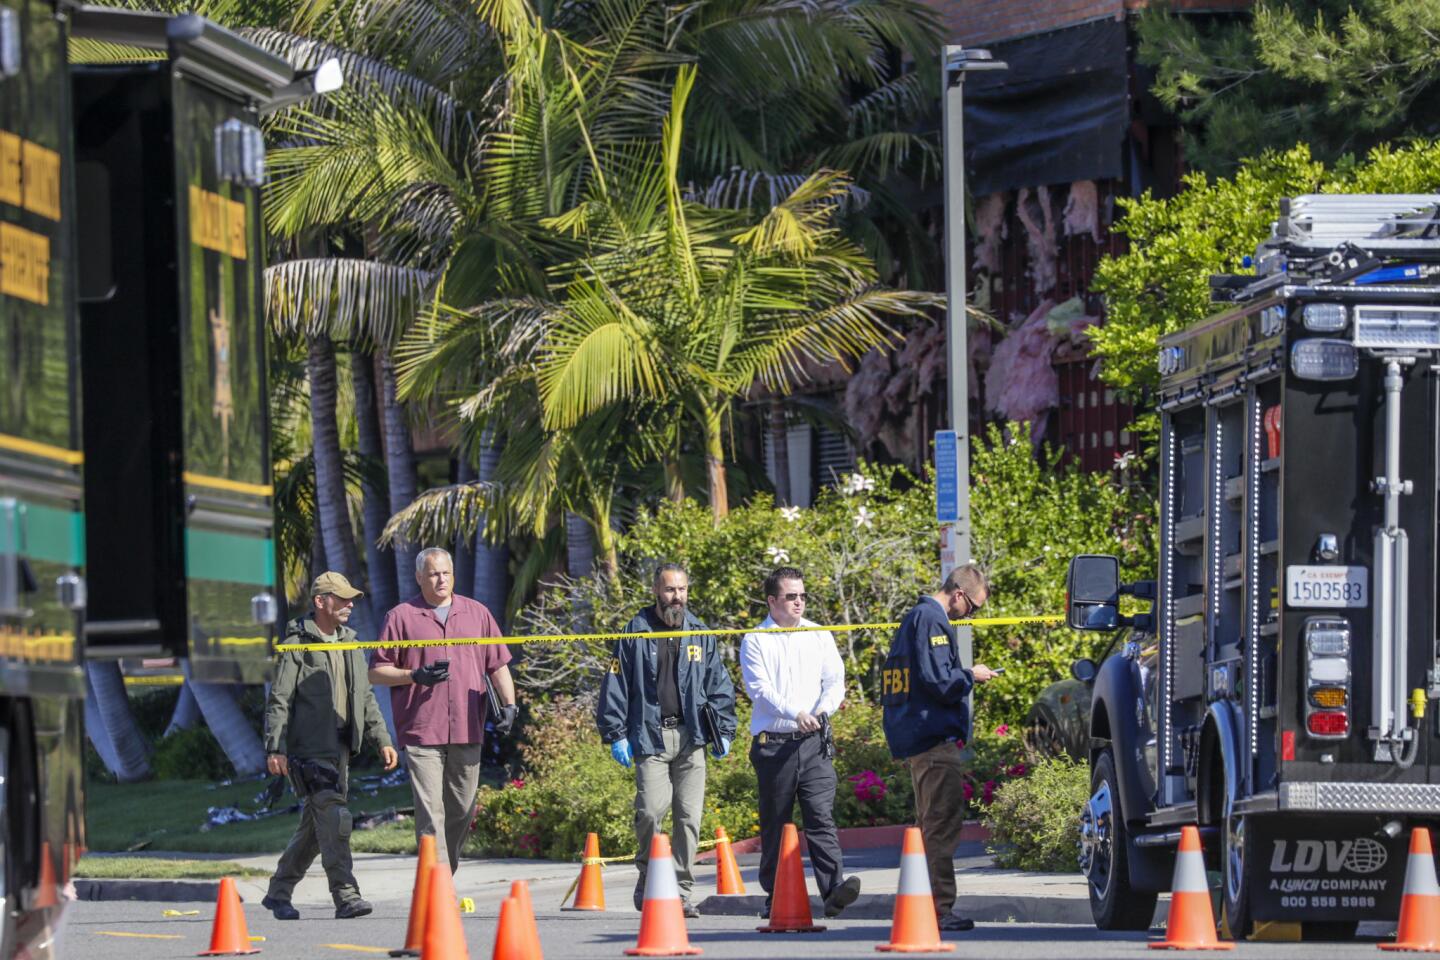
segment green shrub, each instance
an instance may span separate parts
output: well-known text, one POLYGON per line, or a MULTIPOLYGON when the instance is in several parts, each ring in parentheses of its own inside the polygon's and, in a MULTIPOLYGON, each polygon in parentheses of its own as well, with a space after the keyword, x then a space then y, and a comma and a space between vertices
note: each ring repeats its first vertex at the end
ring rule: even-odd
POLYGON ((151 761, 155 776, 160 779, 181 780, 221 780, 233 775, 233 770, 221 747, 207 726, 200 722, 191 728, 176 731, 156 744, 151 761))
POLYGON ((1085 765, 1063 758, 1042 760, 1024 776, 999 786, 983 818, 990 832, 990 850, 999 866, 1024 870, 1073 872, 1078 870, 1077 861, 1079 815, 1089 795, 1089 770, 1085 765))

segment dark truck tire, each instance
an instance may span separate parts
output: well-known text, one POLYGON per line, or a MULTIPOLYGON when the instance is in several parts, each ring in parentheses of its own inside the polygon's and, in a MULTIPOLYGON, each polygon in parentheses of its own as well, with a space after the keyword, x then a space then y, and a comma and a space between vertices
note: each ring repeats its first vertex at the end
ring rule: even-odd
POLYGON ((1094 824, 1097 833, 1087 880, 1092 916, 1098 930, 1148 931, 1153 919, 1159 893, 1152 891, 1137 891, 1130 886, 1128 865, 1131 839, 1120 804, 1119 788, 1112 751, 1107 748, 1098 755, 1092 770, 1091 784, 1092 798, 1105 787, 1111 800, 1108 813, 1101 811, 1101 822, 1094 824))
POLYGON ((1222 909, 1232 938, 1237 941, 1243 941, 1254 931, 1249 892, 1250 871, 1254 850, 1253 831, 1247 830, 1245 815, 1226 815, 1223 842, 1220 849, 1222 909))

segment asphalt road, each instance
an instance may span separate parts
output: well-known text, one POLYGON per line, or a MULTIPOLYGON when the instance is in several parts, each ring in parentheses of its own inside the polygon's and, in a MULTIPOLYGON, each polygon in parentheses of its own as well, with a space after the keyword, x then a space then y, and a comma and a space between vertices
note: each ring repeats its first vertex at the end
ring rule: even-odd
MULTIPOLYGON (((68 906, 58 954, 63 958, 105 958, 109 960, 167 960, 193 957, 208 948, 213 907, 202 908, 198 917, 163 918, 164 904, 148 902, 79 902, 68 906)), ((319 907, 307 910, 299 922, 278 922, 254 903, 245 906, 248 929, 263 958, 379 958, 403 941, 406 921, 402 905, 382 902, 371 917, 339 922, 319 907)), ((829 920, 827 933, 768 935, 755 933, 756 919, 710 915, 688 923, 691 944, 703 948, 705 957, 781 960, 793 958, 876 957, 875 944, 888 940, 889 924, 881 920, 829 920)), ((948 937, 957 947, 952 957, 1076 959, 1094 957, 1157 957, 1144 946, 1149 937, 1137 934, 1104 934, 1085 926, 998 923, 980 925, 973 931, 948 937)), ((635 944, 639 916, 628 910, 601 914, 542 913, 538 920, 546 960, 624 956, 621 951, 635 944)), ((1375 937, 1349 944, 1241 943, 1228 956, 1312 960, 1322 951, 1325 957, 1376 957, 1375 937)), ((462 919, 471 958, 490 958, 497 919, 494 908, 481 904, 477 912, 462 919)))

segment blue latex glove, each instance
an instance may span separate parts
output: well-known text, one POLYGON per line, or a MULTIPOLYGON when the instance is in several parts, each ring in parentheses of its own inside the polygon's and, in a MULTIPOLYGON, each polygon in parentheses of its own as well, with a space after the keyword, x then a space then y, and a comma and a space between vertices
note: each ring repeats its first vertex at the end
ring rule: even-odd
POLYGON ((731 742, 730 738, 721 737, 721 747, 718 752, 712 749, 712 754, 715 758, 720 759, 728 755, 730 750, 731 742))
POLYGON ((631 748, 628 739, 623 738, 612 743, 611 748, 612 757, 620 764, 627 769, 631 768, 633 764, 633 757, 631 748))

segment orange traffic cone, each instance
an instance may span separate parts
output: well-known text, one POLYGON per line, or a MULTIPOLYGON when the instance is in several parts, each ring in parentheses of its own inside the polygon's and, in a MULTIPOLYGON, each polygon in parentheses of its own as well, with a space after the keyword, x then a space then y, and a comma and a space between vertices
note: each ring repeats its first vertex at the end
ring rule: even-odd
POLYGON ((679 890, 675 875, 669 837, 662 833, 655 833, 652 839, 640 928, 637 945, 624 951, 627 956, 685 956, 702 954, 702 949, 689 945, 679 890))
POLYGON ((537 936, 533 931, 534 921, 529 909, 529 902, 512 896, 502 901, 492 956, 492 960, 543 960, 537 936))
POLYGON ((587 833, 582 864, 582 868, 573 905, 562 909, 568 910, 605 911, 605 905, 598 839, 597 833, 587 833))
POLYGON ((422 960, 469 960, 458 905, 448 864, 437 862, 429 871, 426 919, 426 925, 421 954, 422 960))
POLYGON ((530 952, 525 955, 525 960, 539 960, 542 956, 538 928, 533 909, 533 904, 526 880, 517 880, 512 882, 510 898, 516 900, 525 931, 530 943, 530 952))
POLYGON ((436 862, 436 837, 430 833, 420 836, 416 872, 404 947, 389 951, 390 957, 420 957, 423 946, 429 889, 429 872, 436 862))
POLYGON ((717 848, 717 895, 744 895, 746 891, 730 841, 724 827, 716 827, 717 848))
POLYGON ((1165 939, 1147 944, 1153 949, 1208 950, 1232 950, 1235 944, 1218 940, 1198 828, 1189 824, 1183 827, 1173 875, 1170 905, 1165 939))
POLYGON ((783 829, 778 866, 772 893, 772 902, 768 924, 757 928, 758 932, 822 932, 826 927, 814 925, 799 847, 798 831, 793 823, 786 823, 783 829))
POLYGON ((1437 882, 1430 833, 1426 827, 1415 827, 1412 832, 1396 940, 1392 943, 1379 944, 1381 950, 1392 950, 1426 952, 1440 952, 1440 886, 1437 882))
POLYGON ((212 928, 212 935, 209 950, 202 952, 197 956, 211 956, 253 954, 261 951, 257 948, 252 947, 240 899, 233 878, 226 877, 221 880, 217 902, 217 909, 212 928))
POLYGON ((41 857, 39 875, 34 897, 31 905, 32 909, 39 909, 52 907, 57 905, 59 901, 57 894, 58 890, 50 845, 48 841, 42 841, 41 857))
POLYGON ((908 827, 903 838, 899 882, 895 902, 890 943, 877 945, 876 950, 886 952, 949 952, 955 949, 954 943, 941 942, 935 904, 929 881, 928 868, 921 831, 918 827, 908 827))

